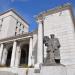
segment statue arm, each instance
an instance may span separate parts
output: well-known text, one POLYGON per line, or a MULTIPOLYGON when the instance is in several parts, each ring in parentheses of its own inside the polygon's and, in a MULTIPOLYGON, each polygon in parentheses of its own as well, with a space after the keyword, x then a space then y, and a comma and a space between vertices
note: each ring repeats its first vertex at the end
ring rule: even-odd
POLYGON ((57 38, 57 45, 59 49, 61 45, 60 44, 59 40, 57 38))
POLYGON ((60 44, 59 43, 58 48, 60 48, 60 44))

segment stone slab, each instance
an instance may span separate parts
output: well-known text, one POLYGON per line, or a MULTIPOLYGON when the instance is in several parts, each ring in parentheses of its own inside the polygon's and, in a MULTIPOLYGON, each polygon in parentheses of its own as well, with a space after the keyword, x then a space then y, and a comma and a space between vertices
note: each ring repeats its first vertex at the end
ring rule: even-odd
POLYGON ((63 66, 65 65, 61 65, 57 66, 59 65, 50 66, 46 66, 42 65, 41 68, 40 70, 39 68, 40 72, 36 73, 35 70, 35 68, 27 68, 29 69, 25 68, 0 68, 0 75, 71 75, 75 75, 75 65, 69 65, 63 66), (27 70, 29 72, 26 74, 27 70))

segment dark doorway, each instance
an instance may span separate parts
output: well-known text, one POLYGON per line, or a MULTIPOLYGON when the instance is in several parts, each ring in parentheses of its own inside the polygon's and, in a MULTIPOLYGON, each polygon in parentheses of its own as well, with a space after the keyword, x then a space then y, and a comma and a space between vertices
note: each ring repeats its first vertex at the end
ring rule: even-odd
POLYGON ((12 48, 11 46, 8 50, 7 58, 6 62, 6 66, 10 66, 11 58, 12 52, 12 48))
POLYGON ((24 65, 22 64, 28 65, 28 61, 29 49, 29 45, 28 44, 24 44, 21 48, 21 55, 20 62, 20 66, 24 65))

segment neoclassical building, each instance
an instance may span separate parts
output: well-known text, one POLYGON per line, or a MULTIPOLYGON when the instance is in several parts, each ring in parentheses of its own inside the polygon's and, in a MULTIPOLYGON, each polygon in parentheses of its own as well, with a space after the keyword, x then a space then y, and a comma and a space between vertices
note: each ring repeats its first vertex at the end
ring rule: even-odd
MULTIPOLYGON (((4 73, 5 72, 9 72, 16 73, 18 75, 47 75, 74 75, 75 73, 75 28, 74 17, 71 5, 68 4, 66 5, 49 10, 45 12, 43 12, 37 15, 36 18, 35 18, 38 25, 38 28, 33 31, 34 32, 29 32, 29 25, 16 11, 12 9, 7 11, 7 12, 0 14, 0 67, 0 74, 4 73), (60 61, 59 66, 57 65, 51 65, 46 66, 45 67, 44 62, 47 56, 47 47, 44 45, 43 40, 44 36, 48 36, 50 39, 50 34, 54 34, 56 38, 58 38, 61 46, 59 50, 60 54, 60 61), (28 66, 30 68, 28 68, 24 66, 28 66)), ((4 74, 7 75, 7 73, 4 74)))
POLYGON ((17 66, 18 67, 22 65, 23 64, 30 65, 32 64, 31 60, 33 56, 32 55, 33 45, 31 45, 35 43, 35 42, 37 34, 35 36, 35 33, 37 33, 37 29, 35 32, 28 32, 29 30, 29 25, 26 21, 21 18, 21 16, 20 16, 12 9, 10 10, 9 10, 6 12, 0 15, 0 64, 3 65, 8 66, 6 67, 10 66, 8 67, 13 67, 17 66), (34 43, 33 42, 34 40, 34 43))

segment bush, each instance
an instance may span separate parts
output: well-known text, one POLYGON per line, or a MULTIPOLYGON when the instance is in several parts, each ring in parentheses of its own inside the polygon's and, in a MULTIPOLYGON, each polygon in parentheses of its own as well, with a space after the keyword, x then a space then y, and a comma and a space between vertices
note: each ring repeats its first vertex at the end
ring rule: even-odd
POLYGON ((34 68, 34 66, 33 65, 29 66, 27 65, 29 64, 23 64, 19 67, 26 68, 34 68))
POLYGON ((21 66, 19 67, 28 68, 28 65, 26 64, 21 64, 21 66))
POLYGON ((5 65, 0 65, 0 67, 8 67, 5 65))

